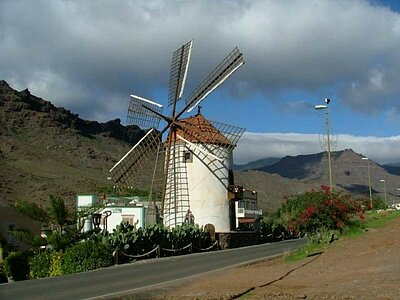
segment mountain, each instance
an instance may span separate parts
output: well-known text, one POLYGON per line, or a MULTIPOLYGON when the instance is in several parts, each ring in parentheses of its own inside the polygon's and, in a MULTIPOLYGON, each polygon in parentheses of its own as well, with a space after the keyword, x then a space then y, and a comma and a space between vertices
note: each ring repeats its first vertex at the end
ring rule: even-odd
MULTIPOLYGON (((244 172, 235 172, 236 183, 241 184, 257 191, 259 196, 259 201, 263 209, 272 211, 276 208, 276 204, 282 202, 285 197, 297 194, 297 193, 313 189, 318 190, 322 184, 329 185, 329 178, 327 153, 292 156, 285 157, 275 164, 244 172)), ((400 202, 400 194, 397 190, 400 177, 389 173, 385 168, 374 162, 362 160, 363 155, 356 153, 352 149, 348 149, 341 151, 335 151, 331 153, 332 170, 332 174, 335 190, 343 190, 361 196, 369 196, 368 171, 368 163, 371 180, 372 193, 376 196, 384 197, 384 189, 386 189, 388 203, 400 202), (385 180, 384 184, 381 180, 385 180)))
POLYGON ((0 82, 0 205, 10 204, 19 199, 32 200, 45 205, 49 194, 62 196, 71 206, 75 201, 76 194, 95 193, 97 185, 107 185, 108 171, 129 148, 145 134, 138 126, 122 126, 119 119, 103 123, 84 120, 77 115, 62 107, 56 107, 49 102, 32 95, 27 89, 19 92, 13 89, 4 81, 0 82))
POLYGON ((395 175, 400 175, 400 163, 393 163, 395 164, 390 164, 382 165, 383 168, 389 173, 395 175))
POLYGON ((277 174, 270 174, 265 172, 252 170, 245 171, 234 172, 235 179, 235 183, 244 187, 247 189, 256 191, 260 208, 262 209, 264 213, 271 213, 278 209, 282 203, 286 201, 287 197, 312 190, 319 190, 321 184, 318 182, 303 182, 297 179, 291 179, 283 177, 277 174))
POLYGON ((274 164, 280 161, 281 158, 271 157, 269 158, 265 158, 250 162, 246 164, 236 165, 234 163, 233 168, 233 170, 236 171, 240 171, 253 170, 269 166, 274 164))

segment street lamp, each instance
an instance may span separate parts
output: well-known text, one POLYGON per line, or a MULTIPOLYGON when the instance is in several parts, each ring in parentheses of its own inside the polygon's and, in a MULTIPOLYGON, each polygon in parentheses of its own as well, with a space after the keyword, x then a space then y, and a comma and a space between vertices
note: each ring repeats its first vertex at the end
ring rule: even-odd
POLYGON ((316 105, 315 108, 317 110, 325 110, 326 120, 327 140, 327 144, 328 150, 327 148, 328 156, 328 165, 329 177, 330 187, 330 191, 333 192, 333 182, 332 175, 331 156, 330 136, 329 125, 329 104, 331 100, 329 98, 325 98, 325 101, 326 105, 316 105))
POLYGON ((94 213, 92 216, 93 218, 93 222, 95 226, 96 229, 100 227, 99 226, 101 222, 101 220, 102 214, 98 213, 94 213))
MULTIPOLYGON (((397 188, 397 191, 400 191, 400 188, 397 188)), ((399 203, 400 203, 400 202, 396 202, 399 203)))
POLYGON ((370 166, 369 159, 367 157, 363 157, 362 160, 367 160, 368 177, 369 193, 369 197, 371 210, 373 208, 372 195, 371 181, 370 170, 370 166))
POLYGON ((387 206, 387 202, 386 187, 386 181, 383 179, 379 180, 382 182, 383 182, 384 192, 384 197, 385 203, 387 206))

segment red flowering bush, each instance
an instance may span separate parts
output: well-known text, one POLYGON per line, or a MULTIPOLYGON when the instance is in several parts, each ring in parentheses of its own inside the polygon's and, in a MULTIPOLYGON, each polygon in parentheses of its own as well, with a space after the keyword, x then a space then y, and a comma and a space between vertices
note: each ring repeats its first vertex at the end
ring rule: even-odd
POLYGON ((329 230, 335 230, 340 229, 349 224, 356 215, 362 220, 366 218, 361 207, 361 201, 353 199, 351 195, 340 192, 331 192, 329 187, 322 186, 320 191, 314 191, 308 192, 289 198, 274 215, 274 221, 286 228, 287 232, 295 236, 301 234, 312 234, 317 232, 322 228, 329 230))

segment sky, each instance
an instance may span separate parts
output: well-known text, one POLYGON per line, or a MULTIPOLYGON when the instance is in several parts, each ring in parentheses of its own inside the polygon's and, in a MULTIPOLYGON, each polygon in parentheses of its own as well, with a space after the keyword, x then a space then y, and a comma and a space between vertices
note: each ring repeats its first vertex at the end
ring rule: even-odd
POLYGON ((334 150, 350 148, 380 163, 400 162, 400 1, 378 0, 224 0, 84 1, 62 0, 46 1, 0 0, 0 77, 17 90, 28 89, 35 95, 79 114, 81 118, 103 122, 118 118, 125 124, 130 93, 157 101, 165 105, 164 113, 170 113, 167 106, 169 76, 172 53, 187 41, 194 41, 183 100, 236 45, 243 54, 246 63, 202 102, 202 113, 208 119, 241 127, 247 129, 234 152, 235 163, 240 164, 263 158, 315 153, 325 150, 325 112, 315 110, 315 105, 324 104, 324 98, 330 98, 329 118, 334 150))

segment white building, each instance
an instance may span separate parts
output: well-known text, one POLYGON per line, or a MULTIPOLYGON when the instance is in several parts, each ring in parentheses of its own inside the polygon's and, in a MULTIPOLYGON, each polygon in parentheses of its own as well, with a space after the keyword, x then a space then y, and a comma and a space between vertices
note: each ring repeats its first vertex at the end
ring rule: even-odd
POLYGON ((234 216, 231 220, 231 227, 234 226, 235 230, 252 229, 256 229, 259 225, 260 218, 262 217, 262 210, 258 208, 257 191, 247 190, 242 187, 238 186, 230 186, 231 211, 232 211, 231 215, 234 216))
POLYGON ((77 195, 77 208, 78 216, 80 214, 87 215, 78 222, 78 226, 83 227, 82 231, 86 232, 91 230, 98 226, 100 229, 104 229, 111 232, 122 222, 126 222, 137 227, 136 228, 144 227, 145 224, 151 224, 156 222, 156 208, 153 204, 149 205, 149 203, 141 200, 139 197, 112 197, 107 199, 107 201, 101 200, 94 195, 77 195))

